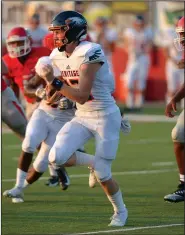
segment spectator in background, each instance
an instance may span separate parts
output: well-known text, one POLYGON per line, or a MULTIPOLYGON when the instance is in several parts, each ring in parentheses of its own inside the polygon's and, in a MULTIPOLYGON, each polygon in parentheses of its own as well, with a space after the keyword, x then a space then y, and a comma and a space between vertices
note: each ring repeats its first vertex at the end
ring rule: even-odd
MULTIPOLYGON (((175 18, 174 27, 172 28, 168 28, 163 34, 163 45, 165 52, 165 53, 167 59, 165 71, 166 70, 167 87, 166 102, 168 104, 176 92, 184 82, 184 71, 183 69, 179 69, 177 63, 181 58, 182 54, 180 51, 176 50, 174 43, 175 28, 178 22, 178 20, 182 17, 177 17, 175 18)), ((182 107, 184 107, 184 98, 182 101, 182 107)))
POLYGON ((139 110, 143 107, 145 90, 146 85, 146 81, 148 74, 150 63, 150 59, 149 54, 152 44, 153 35, 151 31, 147 26, 143 16, 137 15, 133 23, 133 28, 128 28, 124 31, 123 36, 125 50, 127 51, 128 55, 128 61, 125 73, 121 75, 125 80, 128 93, 126 100, 126 106, 129 111, 134 109, 139 110), (135 100, 134 98, 134 94, 136 94, 135 100))
POLYGON ((115 29, 114 28, 110 28, 108 23, 110 23, 107 21, 109 20, 104 17, 98 17, 95 22, 95 24, 94 31, 92 31, 90 32, 90 36, 93 42, 95 42, 101 45, 105 54, 107 58, 111 68, 112 68, 112 54, 115 48, 115 46, 117 38, 117 33, 115 29))
POLYGON ((28 30, 29 34, 31 35, 32 41, 32 46, 35 47, 41 47, 42 45, 42 41, 44 36, 48 33, 47 29, 44 28, 40 26, 40 18, 39 14, 34 14, 29 18, 28 25, 29 23, 28 30))

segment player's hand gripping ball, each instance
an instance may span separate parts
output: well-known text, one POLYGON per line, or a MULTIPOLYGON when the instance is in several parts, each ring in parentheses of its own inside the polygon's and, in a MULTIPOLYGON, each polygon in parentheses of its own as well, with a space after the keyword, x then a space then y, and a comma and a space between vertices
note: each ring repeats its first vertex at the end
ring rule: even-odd
POLYGON ((62 98, 62 94, 58 91, 57 91, 49 84, 48 84, 45 89, 46 91, 46 102, 48 105, 57 104, 60 100, 62 98))

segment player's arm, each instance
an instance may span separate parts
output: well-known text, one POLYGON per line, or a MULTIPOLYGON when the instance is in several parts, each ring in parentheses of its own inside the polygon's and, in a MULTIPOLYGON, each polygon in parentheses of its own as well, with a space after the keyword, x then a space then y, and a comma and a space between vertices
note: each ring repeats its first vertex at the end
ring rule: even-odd
POLYGON ((177 111, 176 106, 177 103, 182 100, 185 96, 185 82, 181 87, 176 93, 173 97, 169 104, 166 107, 165 111, 165 115, 169 117, 174 117, 174 114, 173 116, 172 111, 176 111, 175 112, 177 111))
POLYGON ((30 98, 35 98, 36 96, 35 94, 37 89, 42 83, 43 79, 36 74, 35 76, 28 80, 24 80, 24 95, 29 97, 30 98))
POLYGON ((88 101, 93 83, 96 73, 100 68, 102 65, 102 63, 92 63, 88 64, 82 64, 79 71, 80 75, 80 79, 79 88, 73 88, 65 84, 65 83, 58 79, 54 77, 52 67, 49 65, 45 66, 43 72, 44 78, 50 85, 52 87, 56 89, 63 95, 68 98, 81 104, 83 104, 87 101, 88 101))
POLYGON ((96 63, 94 64, 82 64, 79 71, 80 73, 80 80, 79 87, 78 89, 72 88, 63 83, 63 85, 60 91, 63 95, 70 99, 75 101, 81 104, 83 104, 87 101, 88 101, 91 91, 94 79, 95 79, 96 72, 100 69, 101 65, 100 63, 96 63))
POLYGON ((172 99, 173 100, 177 103, 183 99, 184 97, 185 99, 185 82, 181 87, 176 93, 172 99))

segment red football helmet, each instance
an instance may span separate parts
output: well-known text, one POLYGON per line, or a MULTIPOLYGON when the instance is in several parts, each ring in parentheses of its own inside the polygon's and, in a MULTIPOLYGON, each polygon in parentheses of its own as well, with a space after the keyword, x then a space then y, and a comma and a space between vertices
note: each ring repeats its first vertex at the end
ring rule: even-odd
POLYGON ((15 58, 23 56, 28 54, 31 50, 31 37, 27 31, 27 30, 22 27, 17 27, 15 28, 14 28, 10 31, 6 40, 6 44, 9 56, 12 58, 15 58))
POLYGON ((46 47, 52 51, 55 47, 54 44, 53 33, 50 33, 46 35, 43 39, 42 43, 44 47, 46 47))
POLYGON ((178 22, 176 28, 177 37, 174 40, 175 45, 178 51, 179 50, 181 51, 184 50, 185 42, 185 37, 184 32, 185 34, 184 25, 184 17, 182 17, 178 22))

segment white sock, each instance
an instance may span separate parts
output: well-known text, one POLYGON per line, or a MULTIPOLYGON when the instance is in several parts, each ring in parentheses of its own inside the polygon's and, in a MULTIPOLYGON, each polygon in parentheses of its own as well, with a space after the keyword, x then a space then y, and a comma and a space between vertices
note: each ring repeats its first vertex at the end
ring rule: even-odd
POLYGON ((24 181, 24 186, 23 187, 24 189, 28 187, 29 186, 31 185, 27 182, 27 180, 24 181))
POLYGON ((21 170, 22 169, 17 168, 16 183, 16 185, 14 186, 21 188, 25 187, 24 186, 24 182, 26 178, 27 174, 28 173, 21 170))
POLYGON ((94 158, 96 158, 92 155, 77 151, 76 152, 76 165, 87 166, 89 166, 90 167, 94 165, 94 158))
POLYGON ((180 181, 183 182, 185 181, 185 175, 180 174, 180 181))
POLYGON ((56 176, 58 176, 57 173, 54 168, 52 164, 48 164, 48 167, 50 176, 58 177, 56 176))
POLYGON ((137 94, 136 96, 135 107, 140 108, 143 106, 144 99, 143 94, 137 94))
POLYGON ((133 92, 128 92, 126 100, 126 104, 127 108, 133 108, 134 104, 134 97, 133 92))
POLYGON ((119 214, 120 213, 124 212, 125 210, 125 205, 123 201, 122 193, 121 192, 119 188, 118 192, 113 195, 107 195, 107 196, 113 207, 115 213, 119 214))

